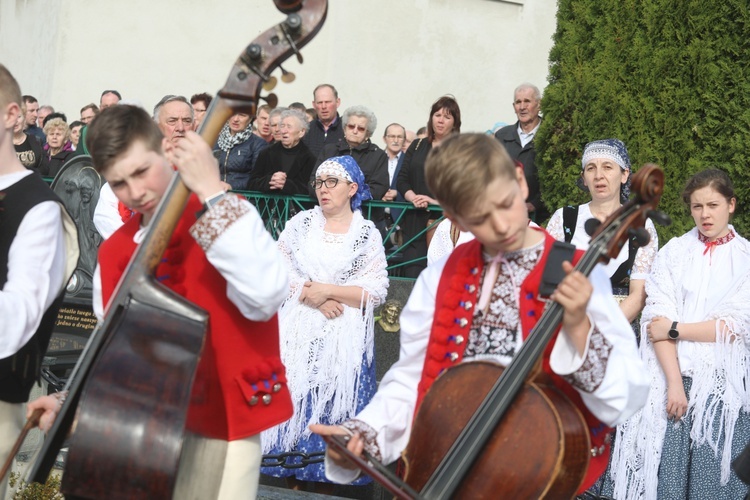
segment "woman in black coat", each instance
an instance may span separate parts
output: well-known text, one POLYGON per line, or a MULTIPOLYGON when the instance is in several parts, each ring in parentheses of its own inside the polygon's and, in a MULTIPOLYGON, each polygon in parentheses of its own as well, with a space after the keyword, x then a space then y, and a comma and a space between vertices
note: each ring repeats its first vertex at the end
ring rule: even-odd
POLYGON ((274 194, 308 194, 308 184, 311 172, 315 166, 315 159, 309 149, 301 140, 309 128, 304 114, 298 110, 288 109, 281 113, 281 140, 268 147, 261 152, 247 184, 248 190, 274 194))
MULTIPOLYGON (((430 150, 451 134, 460 132, 461 120, 460 109, 455 99, 450 96, 443 96, 432 105, 427 130, 427 137, 413 141, 407 150, 397 181, 397 189, 407 202, 411 202, 415 208, 424 210, 410 210, 403 216, 402 223, 404 241, 408 241, 427 227, 438 214, 426 210, 428 206, 438 204, 427 187, 424 170, 425 162, 430 150)), ((429 242, 435 227, 404 248, 403 252, 405 261, 424 258, 404 267, 404 276, 416 278, 427 265, 426 256, 429 242)))
MULTIPOLYGON (((377 126, 377 119, 374 113, 364 106, 353 106, 346 109, 343 114, 341 120, 344 130, 344 139, 334 144, 326 144, 317 159, 316 168, 326 160, 334 157, 348 155, 354 158, 364 175, 374 200, 381 200, 389 188, 388 161, 387 155, 381 148, 374 144, 370 140, 377 126)), ((314 180, 315 169, 313 170, 310 181, 314 180)), ((314 189, 310 188, 310 194, 315 197, 314 189)))
POLYGON ((53 118, 44 125, 44 132, 47 137, 47 146, 45 146, 47 153, 48 171, 41 173, 54 178, 66 162, 75 155, 70 140, 70 130, 68 124, 60 118, 53 118))

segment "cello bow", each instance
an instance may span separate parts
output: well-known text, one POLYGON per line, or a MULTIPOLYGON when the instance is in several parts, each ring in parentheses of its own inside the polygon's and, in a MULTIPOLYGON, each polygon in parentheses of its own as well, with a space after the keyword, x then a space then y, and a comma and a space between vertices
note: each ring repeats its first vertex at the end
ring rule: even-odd
MULTIPOLYGON (((139 306, 157 303, 161 307, 168 307, 170 315, 186 319, 188 323, 197 325, 200 334, 184 341, 182 348, 196 355, 191 367, 194 372, 201 349, 208 319, 207 313, 170 291, 155 280, 154 273, 166 249, 191 194, 176 172, 156 211, 143 240, 134 253, 107 306, 105 317, 92 334, 69 378, 68 395, 44 442, 37 459, 28 475, 28 481, 44 483, 69 433, 75 431, 79 405, 85 396, 87 383, 101 353, 112 340, 127 314, 139 311, 139 306)), ((245 112, 254 117, 262 90, 271 91, 277 80, 270 74, 293 54, 302 62, 299 50, 319 32, 327 16, 327 0, 273 0, 277 9, 288 16, 286 20, 263 32, 249 44, 236 60, 225 84, 211 104, 198 132, 207 143, 214 144, 225 122, 234 112, 245 112)), ((264 100, 275 106, 278 98, 270 93, 264 100)), ((192 381, 192 371, 186 384, 188 394, 192 381)))

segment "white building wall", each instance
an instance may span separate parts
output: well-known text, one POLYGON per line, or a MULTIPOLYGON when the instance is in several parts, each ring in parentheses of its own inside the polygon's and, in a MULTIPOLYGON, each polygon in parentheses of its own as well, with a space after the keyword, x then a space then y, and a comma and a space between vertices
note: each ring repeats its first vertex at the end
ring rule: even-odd
MULTIPOLYGON (((303 50, 304 66, 291 59, 284 66, 298 76, 292 84, 279 83, 276 92, 282 106, 298 100, 310 106, 313 88, 319 83, 332 83, 337 87, 342 103, 341 113, 349 105, 362 104, 371 108, 379 119, 376 142, 381 142, 384 125, 397 120, 412 130, 426 124, 431 103, 446 92, 455 95, 461 107, 464 131, 484 131, 498 121, 513 122, 512 93, 516 85, 527 80, 543 88, 547 83, 548 55, 555 26, 556 1, 552 0, 408 0, 329 0, 328 18, 320 33, 303 50)), ((271 0, 0 0, 0 61, 10 68, 21 84, 22 91, 66 113, 71 121, 79 117, 79 108, 90 102, 98 103, 101 90, 115 88, 126 98, 140 101, 149 111, 164 94, 191 95, 205 90, 213 94, 221 88, 236 57, 254 37, 284 19, 271 0)))

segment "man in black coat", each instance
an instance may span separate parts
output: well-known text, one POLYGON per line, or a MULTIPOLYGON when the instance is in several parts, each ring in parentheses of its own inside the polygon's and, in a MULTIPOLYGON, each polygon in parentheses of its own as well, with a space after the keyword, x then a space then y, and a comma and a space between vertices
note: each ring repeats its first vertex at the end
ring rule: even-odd
POLYGON ((309 131, 305 136, 303 140, 316 159, 327 144, 336 144, 339 140, 344 138, 344 131, 342 126, 341 119, 337 111, 340 104, 340 100, 336 89, 331 84, 322 84, 315 87, 314 94, 313 107, 316 111, 318 117, 310 123, 309 131))

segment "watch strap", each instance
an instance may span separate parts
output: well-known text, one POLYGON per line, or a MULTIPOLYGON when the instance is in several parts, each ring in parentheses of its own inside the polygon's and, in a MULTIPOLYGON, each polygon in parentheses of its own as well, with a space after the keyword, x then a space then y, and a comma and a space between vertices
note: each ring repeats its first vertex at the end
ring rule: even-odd
POLYGON ((679 336, 679 331, 677 330, 677 326, 678 322, 677 321, 673 321, 673 322, 670 329, 668 333, 668 337, 673 340, 678 338, 679 336))
POLYGON ((210 210, 214 206, 220 202, 226 195, 226 191, 221 191, 217 193, 206 198, 203 203, 203 208, 196 213, 196 218, 198 219, 204 215, 206 211, 210 210))

